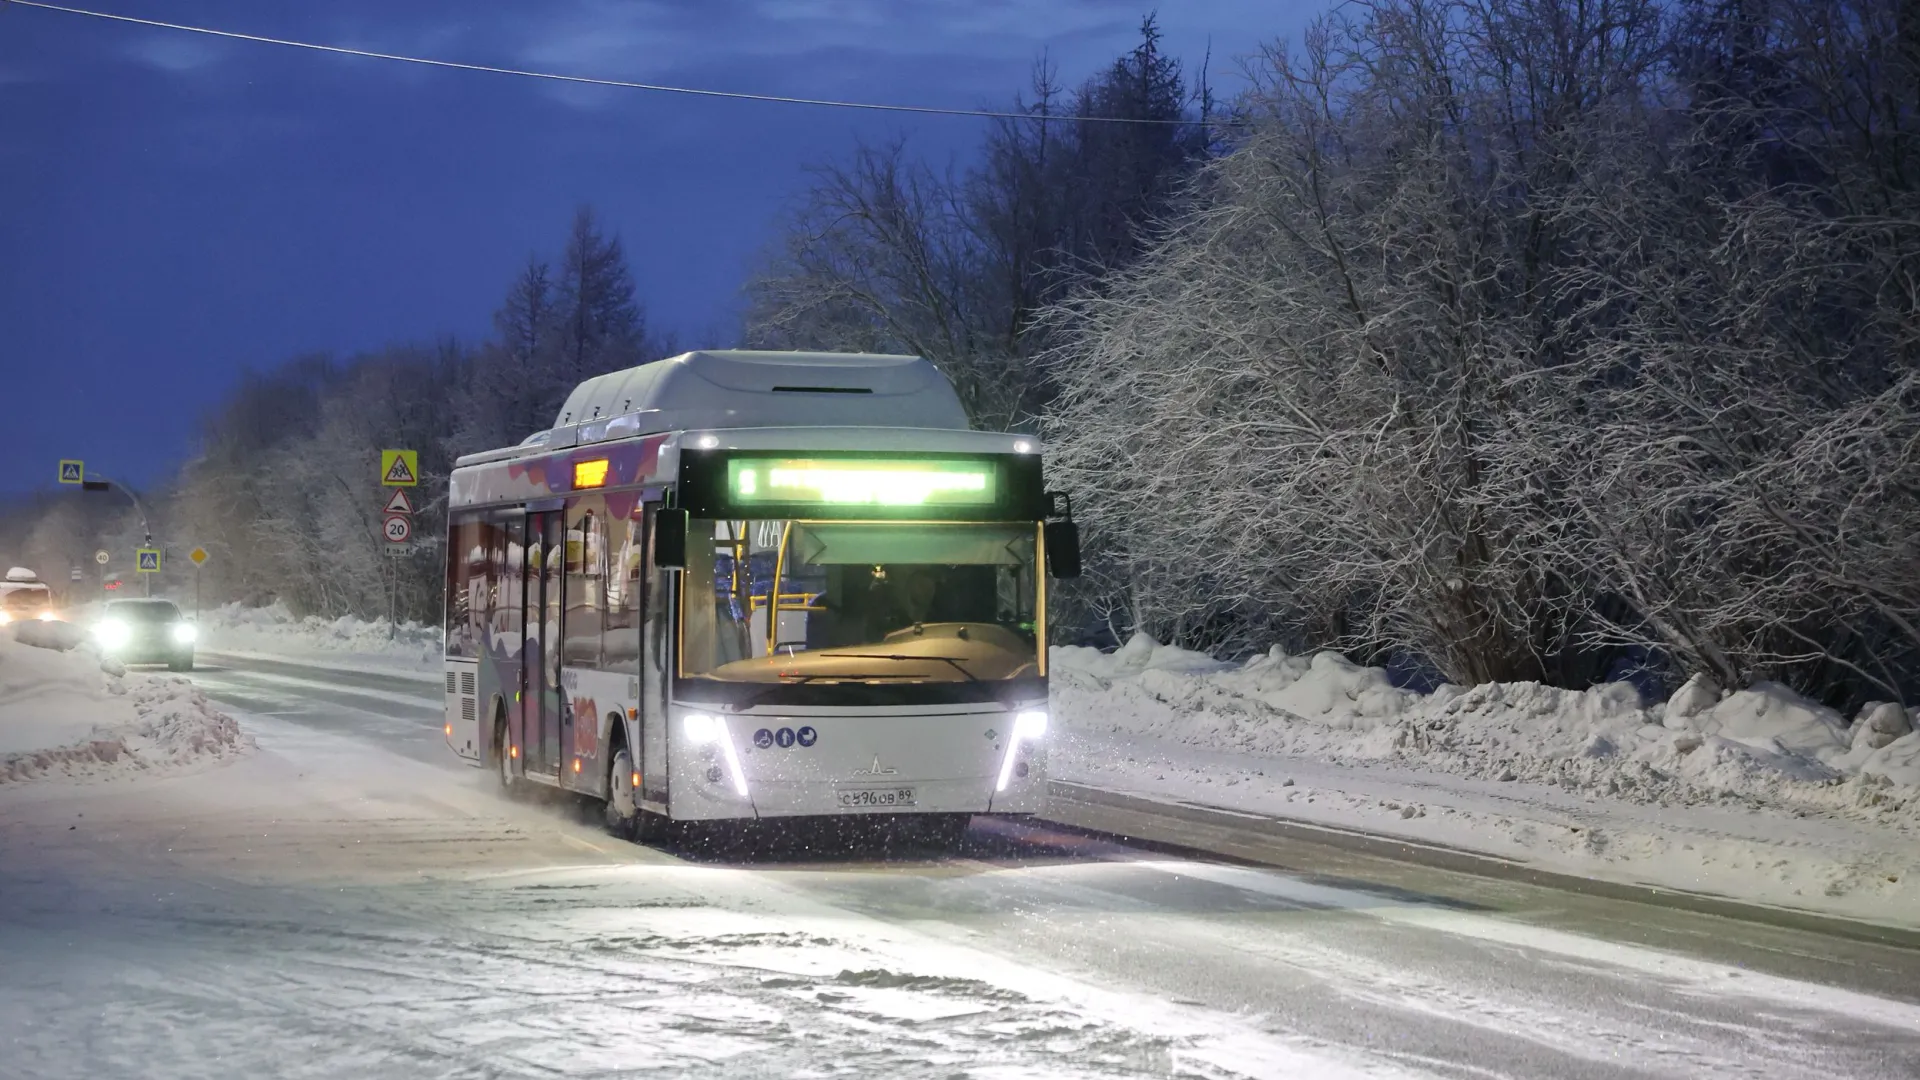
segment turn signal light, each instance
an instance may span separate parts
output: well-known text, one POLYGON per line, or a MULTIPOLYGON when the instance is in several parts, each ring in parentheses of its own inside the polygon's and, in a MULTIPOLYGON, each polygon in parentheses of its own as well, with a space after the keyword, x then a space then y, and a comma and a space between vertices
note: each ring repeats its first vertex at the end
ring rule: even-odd
POLYGON ((603 487, 606 482, 609 469, 609 460, 605 458, 576 462, 573 468, 573 486, 577 489, 587 489, 603 487))

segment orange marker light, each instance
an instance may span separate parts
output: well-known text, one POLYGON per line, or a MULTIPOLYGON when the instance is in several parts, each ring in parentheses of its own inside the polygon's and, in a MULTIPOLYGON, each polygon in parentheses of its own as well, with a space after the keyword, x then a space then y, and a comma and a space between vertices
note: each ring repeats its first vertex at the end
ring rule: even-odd
POLYGON ((518 758, 519 754, 517 745, 510 748, 510 757, 514 759, 518 758))
POLYGON ((578 489, 599 488, 605 485, 610 463, 605 458, 576 462, 573 469, 573 488, 578 489))
POLYGON ((572 771, 578 775, 582 769, 582 764, 580 759, 576 758, 573 762, 572 771))
POLYGON ((641 775, 636 771, 631 775, 631 785, 635 788, 639 788, 641 781, 641 775))
POLYGON ((445 725, 445 733, 449 738, 452 734, 452 728, 450 723, 445 725))

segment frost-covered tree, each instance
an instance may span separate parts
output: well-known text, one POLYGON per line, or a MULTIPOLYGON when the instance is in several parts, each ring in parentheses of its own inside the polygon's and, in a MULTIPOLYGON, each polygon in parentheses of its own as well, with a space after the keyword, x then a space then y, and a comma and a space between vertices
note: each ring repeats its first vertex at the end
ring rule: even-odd
POLYGON ((563 398, 583 377, 655 358, 620 246, 585 210, 576 216, 558 272, 536 256, 515 277, 495 317, 495 337, 472 349, 454 343, 378 350, 340 362, 316 356, 246 378, 205 423, 201 453, 183 469, 165 506, 171 532, 207 546, 214 556, 204 571, 209 600, 282 601, 301 614, 384 616, 391 598, 404 618, 437 619, 443 570, 436 546, 444 530, 443 481, 458 454, 513 443, 551 424, 563 398), (380 449, 401 446, 419 451, 423 485, 415 494, 418 553, 404 560, 386 557, 380 529, 384 493, 376 477, 380 449))
POLYGON ((929 357, 955 382, 976 424, 997 429, 1030 425, 1054 393, 1046 371, 1031 361, 1041 344, 1035 315, 1078 283, 1124 266, 1138 255, 1142 239, 1166 212, 1206 151, 1207 139, 1178 62, 1161 51, 1157 23, 1143 22, 1140 45, 1070 94, 1062 90, 1044 60, 1036 68, 1029 99, 1015 103, 1029 118, 1000 122, 990 129, 972 169, 939 171, 914 157, 903 142, 859 146, 845 162, 822 166, 749 289, 748 341, 770 347, 906 351, 929 357))
POLYGON ((1774 676, 1834 701, 1911 693, 1920 611, 1913 301, 1917 214, 1908 194, 1912 85, 1891 5, 1746 5, 1741 33, 1710 34, 1665 6, 1639 2, 1446 3, 1375 0, 1321 20, 1296 48, 1270 51, 1240 109, 1254 127, 1242 145, 1207 171, 1191 214, 1135 268, 1055 310, 1048 328, 1063 399, 1047 423, 1059 484, 1073 490, 1096 555, 1087 601, 1096 615, 1196 644, 1246 647, 1274 634, 1381 655, 1414 654, 1454 680, 1536 678, 1581 685, 1638 656, 1733 683, 1774 676))

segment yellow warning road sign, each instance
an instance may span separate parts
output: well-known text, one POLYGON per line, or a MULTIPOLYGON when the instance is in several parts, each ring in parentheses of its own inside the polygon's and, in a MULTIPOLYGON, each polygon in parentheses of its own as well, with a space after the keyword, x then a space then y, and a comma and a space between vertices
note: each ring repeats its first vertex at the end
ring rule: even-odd
POLYGON ((84 461, 75 459, 60 459, 58 476, 60 484, 84 485, 84 461))
POLYGON ((381 482, 383 486, 404 487, 417 486, 418 480, 417 452, 412 450, 383 450, 381 460, 381 482))
POLYGON ((187 556, 197 567, 203 565, 205 561, 209 558, 209 553, 202 547, 196 546, 187 556))

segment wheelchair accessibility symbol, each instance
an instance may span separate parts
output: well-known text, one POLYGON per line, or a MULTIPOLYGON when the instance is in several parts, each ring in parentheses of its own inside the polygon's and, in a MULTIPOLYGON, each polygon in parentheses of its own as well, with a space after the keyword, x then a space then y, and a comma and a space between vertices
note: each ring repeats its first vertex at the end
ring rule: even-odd
POLYGON ((777 730, 762 728, 757 730, 753 736, 753 743, 757 748, 766 749, 776 745, 784 749, 792 748, 796 744, 804 748, 814 746, 818 739, 818 732, 810 726, 804 726, 798 729, 783 727, 777 730))

